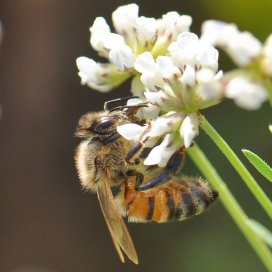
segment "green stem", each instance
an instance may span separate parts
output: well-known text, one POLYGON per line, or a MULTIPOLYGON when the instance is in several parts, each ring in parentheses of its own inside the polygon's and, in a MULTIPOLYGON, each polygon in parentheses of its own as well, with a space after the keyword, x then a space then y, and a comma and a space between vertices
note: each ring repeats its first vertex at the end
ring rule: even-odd
POLYGON ((263 208, 272 220, 272 203, 259 185, 236 155, 233 151, 225 141, 205 118, 202 114, 200 117, 200 125, 201 127, 215 143, 218 147, 223 153, 241 177, 249 189, 263 208))
POLYGON ((219 193, 220 199, 226 209, 239 228, 251 245, 268 270, 268 271, 272 272, 272 256, 270 251, 264 242, 258 237, 250 226, 248 217, 246 215, 223 181, 207 158, 197 145, 195 145, 191 148, 187 149, 187 152, 191 158, 211 184, 219 193))
POLYGON ((264 84, 266 88, 268 91, 268 93, 270 105, 272 108, 272 85, 271 80, 268 80, 264 81, 264 84))

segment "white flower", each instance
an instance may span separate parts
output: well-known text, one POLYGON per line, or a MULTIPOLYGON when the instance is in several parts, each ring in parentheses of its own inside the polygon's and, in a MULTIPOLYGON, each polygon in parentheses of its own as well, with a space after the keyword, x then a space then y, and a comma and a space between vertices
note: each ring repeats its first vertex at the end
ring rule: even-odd
POLYGON ((179 147, 174 138, 172 134, 167 134, 161 144, 153 148, 144 162, 145 165, 153 165, 157 164, 160 167, 165 167, 168 161, 174 153, 179 147))
POLYGON ((140 79, 140 75, 138 75, 134 77, 131 82, 131 93, 135 96, 140 97, 138 98, 142 98, 144 97, 143 94, 145 90, 145 86, 144 85, 140 79))
POLYGON ((204 42, 206 41, 199 40, 196 34, 188 32, 185 32, 178 35, 177 40, 170 45, 168 49, 173 60, 176 65, 180 67, 184 67, 186 65, 201 67, 207 67, 212 69, 216 71, 218 68, 218 51, 208 43, 204 42))
POLYGON ((184 119, 182 124, 180 128, 180 135, 181 133, 183 140, 184 138, 184 144, 185 148, 189 148, 192 143, 193 139, 197 136, 199 132, 198 127, 198 117, 196 113, 191 113, 184 119))
MULTIPOLYGON (((175 151, 182 146, 186 148, 190 147, 194 139, 198 134, 198 110, 212 106, 220 102, 223 97, 223 84, 221 80, 223 75, 222 71, 217 72, 218 62, 218 51, 208 43, 199 40, 194 33, 184 32, 178 36, 177 41, 172 43, 169 47, 169 56, 158 56, 156 60, 149 51, 138 56, 133 67, 141 74, 140 78, 146 90, 144 94, 145 99, 141 96, 141 103, 148 103, 149 107, 158 108, 157 112, 153 110, 154 115, 151 119, 142 112, 142 117, 149 120, 149 126, 143 135, 149 139, 145 144, 146 148, 150 141, 156 142, 160 139, 162 143, 152 149, 144 163, 148 165, 158 164, 160 166, 164 166, 175 151)), ((122 136, 132 141, 136 141, 137 135, 132 139, 122 130, 122 136)))
POLYGON ((94 22, 93 26, 91 27, 90 28, 91 35, 90 40, 90 42, 93 48, 97 51, 103 52, 104 48, 104 37, 108 35, 110 32, 110 28, 103 17, 97 17, 94 22))
POLYGON ((114 87, 118 85, 122 82, 124 77, 126 80, 126 74, 120 75, 120 73, 113 64, 102 64, 98 63, 91 59, 84 57, 79 57, 76 61, 77 66, 79 70, 78 74, 81 79, 81 84, 86 84, 90 87, 98 90, 102 92, 108 92, 114 87), (120 78, 117 82, 116 78, 120 78))
POLYGON ((196 73, 196 79, 199 84, 198 88, 199 98, 200 96, 203 103, 203 104, 198 106, 200 109, 205 107, 206 102, 210 102, 209 103, 213 100, 216 102, 221 99, 222 99, 223 95, 223 87, 220 81, 223 77, 223 72, 221 71, 215 74, 216 73, 212 70, 207 68, 203 68, 205 69, 202 69, 196 73))
POLYGON ((222 72, 217 73, 218 61, 218 51, 210 45, 198 39, 197 35, 186 32, 179 35, 177 41, 172 43, 169 47, 170 56, 159 56, 156 61, 149 51, 138 56, 134 66, 137 71, 141 73, 141 80, 146 89, 145 96, 147 100, 154 105, 158 106, 162 112, 167 112, 172 111, 190 113, 216 104, 220 102, 223 96, 222 87, 219 74, 222 76, 222 72))
POLYGON ((265 73, 266 74, 271 77, 272 75, 272 34, 270 34, 270 35, 267 39, 265 43, 263 48, 261 64, 262 68, 265 73))
POLYGON ((177 12, 171 11, 173 12, 169 12, 162 16, 162 19, 158 20, 158 30, 162 36, 162 34, 163 34, 165 38, 169 38, 169 35, 174 35, 174 40, 178 34, 185 31, 188 31, 192 23, 192 19, 191 16, 185 15, 180 16, 177 12))
MULTIPOLYGON (((105 73, 101 76, 97 76, 97 72, 94 77, 90 75, 93 71, 94 65, 91 66, 92 70, 88 71, 88 65, 78 65, 79 70, 79 74, 82 79, 82 83, 88 84, 88 86, 100 91, 108 91, 117 86, 130 77, 139 78, 137 64, 139 68, 141 60, 136 64, 135 61, 139 55, 149 52, 155 65, 154 58, 168 54, 167 49, 170 43, 176 39, 177 35, 185 31, 188 31, 192 20, 190 16, 182 16, 175 12, 171 12, 165 15, 160 19, 150 18, 138 15, 139 9, 138 4, 129 4, 117 8, 112 14, 112 20, 116 33, 112 32, 104 17, 97 17, 90 29, 91 34, 90 43, 93 48, 97 51, 100 56, 106 58, 110 63, 98 64, 99 67, 107 66, 110 64, 116 65, 116 69, 107 69, 107 74, 105 73), (108 79, 117 80, 116 85, 108 79), (104 82, 107 77, 107 88, 104 88, 105 82, 104 82), (108 74, 114 71, 114 74, 108 74), (117 70, 121 73, 116 73, 117 70)), ((163 84, 157 74, 157 80, 154 81, 156 74, 151 66, 150 73, 143 76, 142 81, 150 88, 152 85, 154 89, 163 84)), ((144 90, 143 85, 135 84, 132 88, 133 93, 142 97, 144 90), (140 89, 135 88, 138 86, 140 89)), ((166 60, 160 59, 157 65, 164 65, 166 60)), ((151 60, 145 64, 152 65, 151 60)), ((82 62, 80 59, 78 62, 82 62)))
MULTIPOLYGON (((137 111, 136 116, 139 120, 151 120, 156 118, 159 114, 160 109, 154 105, 150 103, 146 103, 146 106, 148 107, 142 107, 137 111)), ((131 106, 132 105, 142 104, 145 102, 141 99, 137 98, 132 98, 134 99, 130 99, 127 101, 127 105, 131 106)))
POLYGON ((77 59, 76 63, 78 67, 79 71, 79 73, 78 73, 81 78, 81 84, 96 84, 97 82, 97 77, 96 75, 98 68, 99 65, 93 60, 85 57, 81 57, 77 59))
POLYGON ((134 56, 132 51, 131 48, 125 45, 120 45, 120 46, 115 48, 110 51, 109 56, 109 60, 117 66, 117 67, 120 71, 124 71, 127 67, 129 69, 133 67, 134 63, 134 56))
POLYGON ((161 116, 151 122, 151 128, 148 133, 147 135, 151 137, 155 137, 164 135, 172 132, 179 128, 185 116, 185 114, 181 113, 177 113, 173 112, 172 114, 171 112, 166 115, 162 116, 161 116))
POLYGON ((138 5, 134 4, 129 4, 127 5, 118 7, 112 14, 112 19, 114 27, 118 33, 122 35, 124 32, 128 34, 128 32, 132 31, 135 25, 136 20, 138 17, 139 8, 138 5))
POLYGON ((252 81, 249 79, 245 77, 237 77, 233 79, 227 84, 227 86, 225 92, 226 97, 234 99, 235 103, 239 106, 245 109, 250 110, 255 110, 260 108, 262 104, 262 103, 266 101, 268 97, 268 94, 266 90, 262 85, 252 81))
POLYGON ((140 140, 140 138, 145 131, 146 130, 146 126, 141 126, 136 124, 130 123, 131 124, 126 124, 118 126, 117 128, 117 132, 121 135, 126 139, 130 141, 132 141, 136 142, 140 140))
POLYGON ((141 80, 145 87, 150 90, 156 90, 157 87, 162 87, 164 84, 161 74, 158 68, 158 66, 153 57, 151 53, 147 52, 144 53, 138 56, 135 62, 134 67, 137 71, 141 73, 141 80))
POLYGON ((239 65, 244 66, 248 64, 253 60, 260 54, 261 50, 261 44, 251 33, 247 32, 242 32, 232 38, 231 42, 229 42, 228 47, 228 51, 231 56, 235 62, 239 65))
POLYGON ((157 38, 153 48, 152 49, 152 54, 155 56, 163 55, 165 52, 168 46, 171 42, 175 41, 177 36, 181 33, 187 31, 189 31, 190 26, 192 22, 192 18, 190 16, 186 15, 180 15, 176 12, 168 12, 168 13, 162 16, 162 18, 157 20, 157 38))
POLYGON ((262 47, 260 41, 256 38, 249 32, 240 32, 236 26, 236 25, 213 20, 210 20, 203 23, 202 28, 202 33, 201 40, 211 43, 212 45, 222 47, 230 56, 237 65, 241 66, 245 66, 249 64, 260 54, 262 47))
POLYGON ((136 25, 137 29, 142 36, 147 40, 151 40, 155 37, 157 30, 157 21, 153 18, 149 18, 142 16, 136 19, 136 25))
POLYGON ((225 46, 228 42, 229 43, 231 38, 239 33, 239 32, 236 25, 235 24, 231 24, 220 21, 212 20, 206 20, 202 25, 202 31, 201 40, 202 40, 209 43, 213 45, 221 46, 225 46))
POLYGON ((161 106, 165 100, 166 100, 168 96, 167 95, 163 90, 161 90, 154 92, 150 91, 146 91, 144 94, 145 97, 147 101, 148 101, 153 104, 157 106, 161 106))
POLYGON ((191 87, 195 85, 196 83, 196 72, 194 68, 190 65, 186 65, 184 71, 183 75, 180 78, 180 82, 181 82, 183 86, 191 87))

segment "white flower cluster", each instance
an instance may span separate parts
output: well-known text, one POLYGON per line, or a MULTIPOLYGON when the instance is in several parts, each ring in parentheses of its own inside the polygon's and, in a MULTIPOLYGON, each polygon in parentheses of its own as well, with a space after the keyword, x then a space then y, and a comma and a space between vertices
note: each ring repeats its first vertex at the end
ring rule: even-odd
MULTIPOLYGON (((137 74, 134 68, 135 61, 138 55, 146 51, 151 52, 154 57, 166 54, 168 45, 175 40, 178 34, 188 30, 191 24, 192 20, 190 16, 182 15, 182 16, 175 12, 170 12, 164 15, 159 19, 150 18, 142 16, 138 16, 139 7, 135 4, 118 7, 112 14, 112 19, 114 27, 117 33, 113 33, 103 17, 96 18, 92 27, 90 28, 91 36, 90 42, 92 47, 97 51, 99 55, 107 59, 109 63, 100 64, 91 59, 84 57, 78 57, 77 64, 82 84, 86 84, 92 88, 105 92, 109 91, 130 77, 137 74)), ((135 77, 132 85, 143 88, 142 84, 139 81, 139 77, 135 77)))
POLYGON ((198 134, 198 122, 199 111, 206 108, 220 103, 223 98, 232 98, 239 106, 249 110, 258 109, 268 98, 269 90, 263 82, 264 77, 269 79, 272 75, 272 35, 263 46, 250 32, 240 32, 234 24, 229 24, 217 21, 207 21, 203 23, 201 38, 189 31, 192 20, 190 16, 180 15, 175 12, 170 12, 157 19, 138 16, 138 7, 135 3, 117 8, 111 16, 116 33, 112 33, 104 18, 98 17, 90 29, 91 33, 90 43, 100 56, 108 59, 108 63, 98 63, 91 59, 84 57, 77 58, 77 64, 82 84, 86 84, 92 88, 105 92, 111 90, 132 76, 131 92, 140 98, 128 101, 129 104, 145 103, 149 106, 140 110, 139 117, 148 120, 148 125, 144 126, 133 124, 127 124, 118 127, 118 132, 126 139, 137 142, 143 137, 147 137, 146 146, 150 146, 160 139, 160 145, 154 147, 145 161, 146 165, 156 164, 164 166, 175 151, 182 146, 189 147, 194 139, 198 134), (225 73, 218 71, 218 52, 215 46, 225 50, 238 68, 233 71, 225 73))
POLYGON ((202 39, 211 44, 219 47, 226 51, 233 61, 240 69, 235 71, 228 79, 226 76, 225 97, 234 99, 237 105, 248 110, 254 110, 259 109, 264 102, 268 99, 268 91, 264 85, 264 74, 268 77, 272 77, 272 40, 271 35, 263 47, 260 41, 248 32, 240 32, 234 24, 229 24, 218 21, 210 20, 203 23, 202 30, 202 39))
MULTIPOLYGON (((126 124, 119 127, 118 131, 124 138, 134 141, 139 141, 139 135, 144 135, 152 140, 163 137, 161 144, 152 149, 145 161, 146 165, 157 164, 160 166, 164 166, 175 151, 181 146, 189 147, 192 143, 193 139, 198 135, 198 110, 203 109, 216 104, 220 102, 222 97, 222 85, 218 82, 223 72, 217 72, 218 64, 218 52, 214 47, 199 39, 195 34, 188 32, 183 32, 177 36, 176 42, 170 43, 168 56, 160 56, 155 60, 149 51, 138 56, 134 66, 137 71, 141 74, 141 80, 146 87, 144 94, 144 100, 139 102, 149 101, 150 105, 147 110, 143 107, 142 112, 145 119, 152 120, 149 127, 143 128, 139 126, 136 133, 136 124, 126 124), (135 130, 134 137, 131 137, 131 130, 135 130)), ((135 101, 129 101, 131 105, 135 101)))

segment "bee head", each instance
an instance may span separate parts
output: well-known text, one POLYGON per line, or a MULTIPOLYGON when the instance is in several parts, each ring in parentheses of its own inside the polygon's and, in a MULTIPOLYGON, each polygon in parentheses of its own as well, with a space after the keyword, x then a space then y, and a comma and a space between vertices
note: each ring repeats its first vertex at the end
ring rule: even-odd
POLYGON ((116 131, 117 125, 121 122, 124 117, 125 116, 121 116, 118 112, 110 113, 106 111, 102 111, 104 112, 92 112, 84 114, 79 120, 78 125, 76 129, 75 136, 78 137, 82 138, 105 137, 112 135, 116 131))

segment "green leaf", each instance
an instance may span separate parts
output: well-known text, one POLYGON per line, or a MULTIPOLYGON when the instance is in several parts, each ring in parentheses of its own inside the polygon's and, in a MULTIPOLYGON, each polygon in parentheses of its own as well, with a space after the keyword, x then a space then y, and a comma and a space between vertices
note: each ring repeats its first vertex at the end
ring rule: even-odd
POLYGON ((272 182, 272 170, 270 166, 259 157, 259 156, 252 152, 248 150, 244 149, 242 149, 242 151, 243 153, 253 166, 266 178, 271 182, 272 182))
POLYGON ((258 221, 251 219, 249 219, 249 224, 252 229, 271 249, 272 247, 272 235, 271 231, 270 231, 260 223, 258 221))

